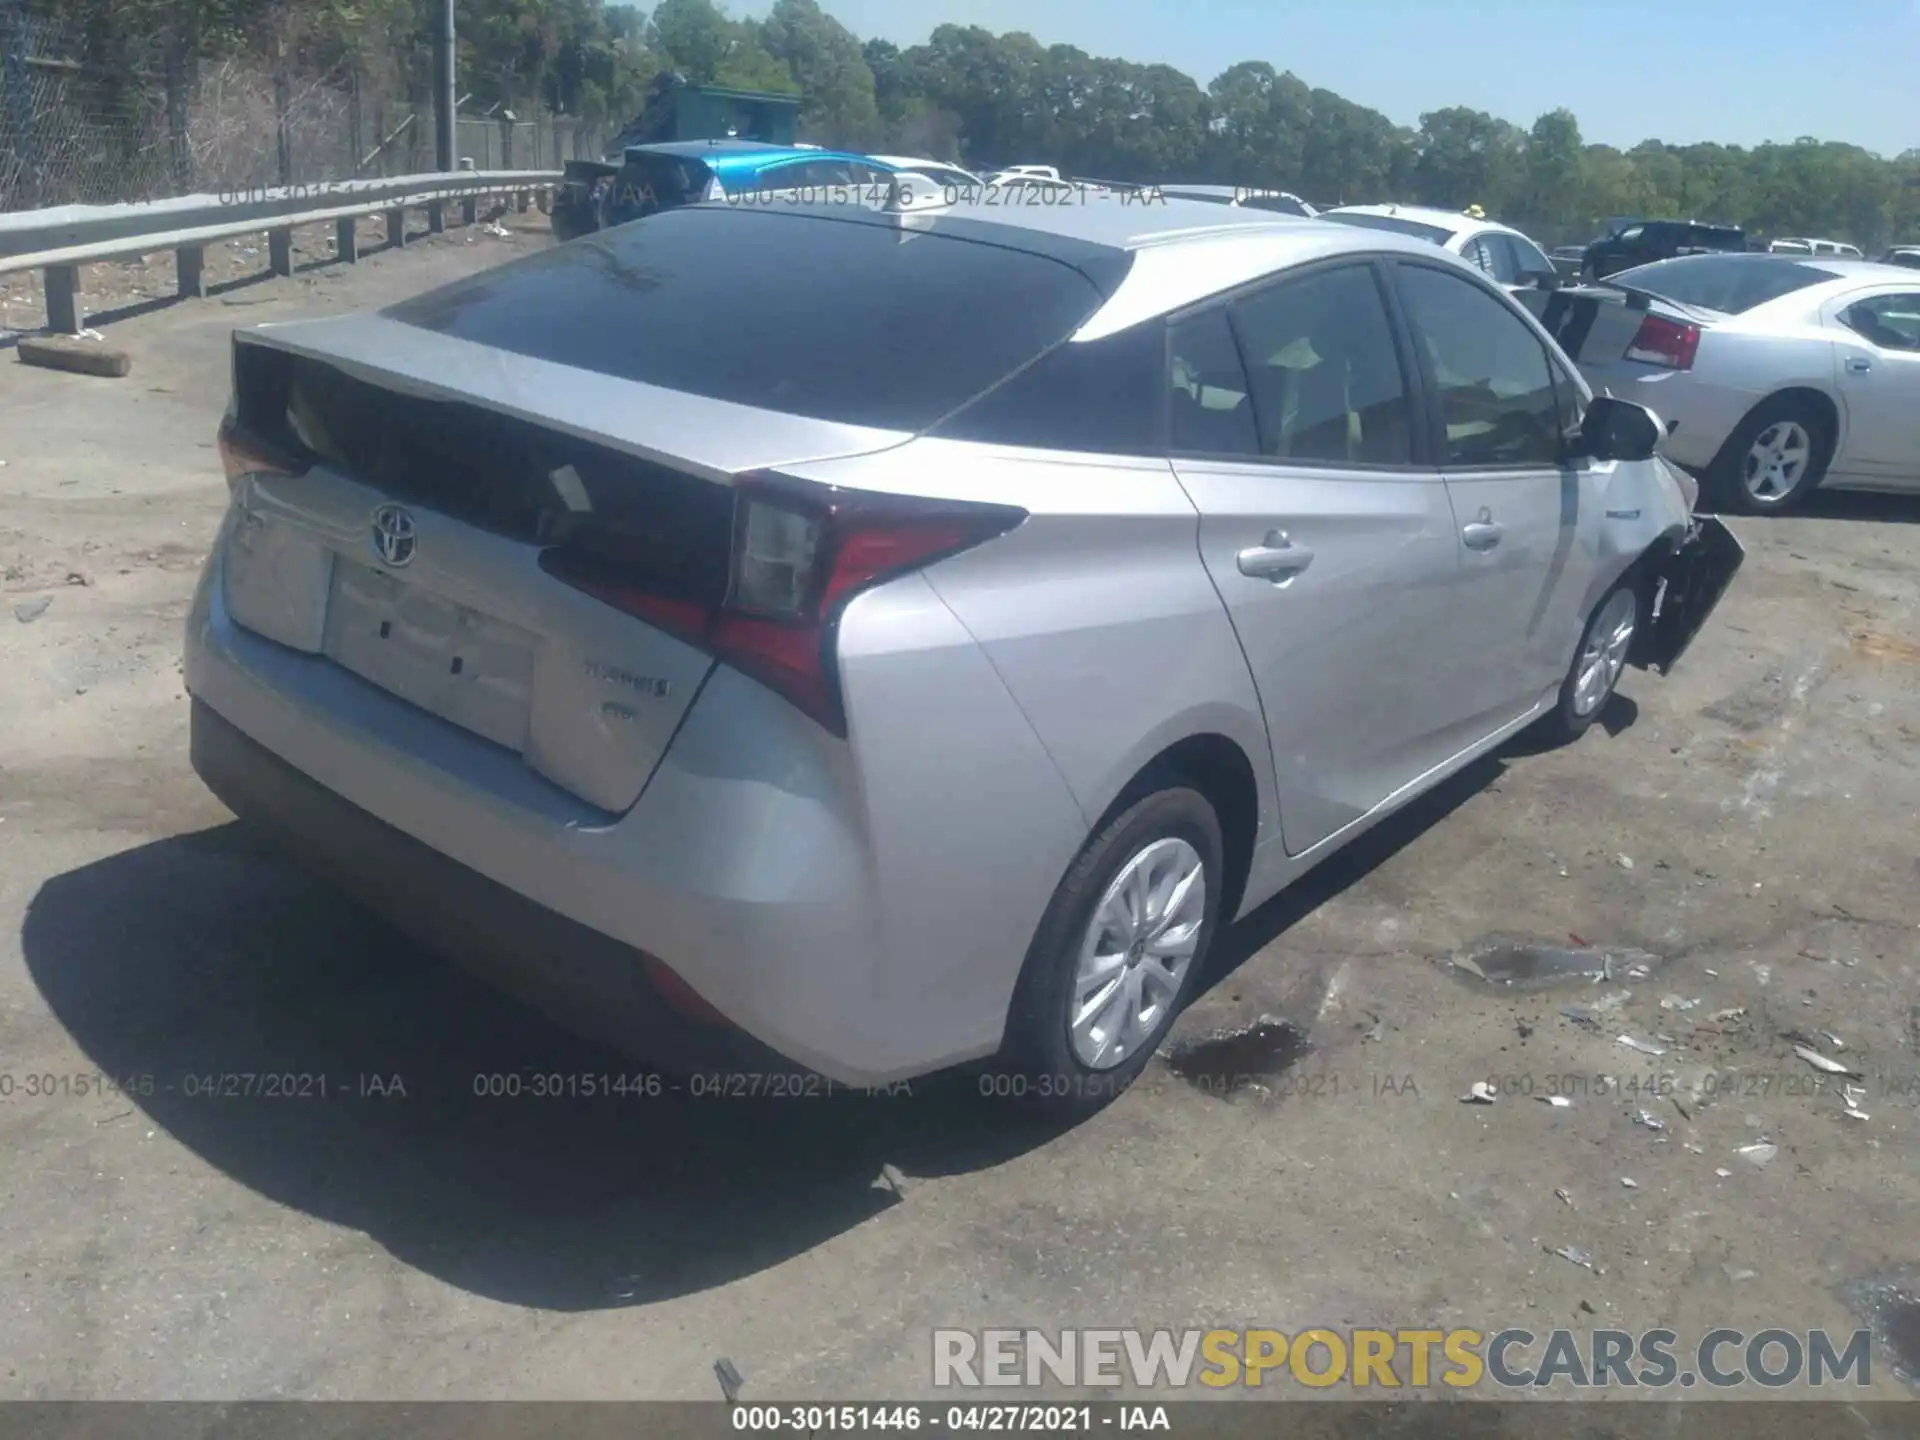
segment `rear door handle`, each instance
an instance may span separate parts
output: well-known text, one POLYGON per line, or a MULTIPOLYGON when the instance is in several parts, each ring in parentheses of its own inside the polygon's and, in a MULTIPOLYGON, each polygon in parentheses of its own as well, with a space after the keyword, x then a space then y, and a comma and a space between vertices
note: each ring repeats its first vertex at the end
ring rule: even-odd
POLYGON ((1266 579, 1282 585, 1310 566, 1315 554, 1310 548, 1294 544, 1285 530, 1275 529, 1268 532, 1262 545, 1241 550, 1236 557, 1237 566, 1241 573, 1252 578, 1266 579))
POLYGON ((1851 373, 1866 373, 1872 370, 1872 361, 1864 357, 1852 357, 1847 360, 1846 368, 1851 373))
POLYGON ((1461 532, 1463 542, 1470 549, 1477 551, 1488 551, 1500 544, 1504 527, 1489 520, 1483 519, 1464 525, 1461 532))

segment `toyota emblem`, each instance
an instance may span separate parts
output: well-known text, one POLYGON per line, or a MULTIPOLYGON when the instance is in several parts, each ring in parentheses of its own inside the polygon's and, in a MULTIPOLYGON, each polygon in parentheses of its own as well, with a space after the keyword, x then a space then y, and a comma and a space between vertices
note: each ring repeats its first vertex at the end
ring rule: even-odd
POLYGON ((374 551, 386 565, 396 568, 409 564, 414 557, 417 545, 415 523, 409 511, 401 505, 388 503, 381 505, 373 512, 371 520, 371 540, 374 551))

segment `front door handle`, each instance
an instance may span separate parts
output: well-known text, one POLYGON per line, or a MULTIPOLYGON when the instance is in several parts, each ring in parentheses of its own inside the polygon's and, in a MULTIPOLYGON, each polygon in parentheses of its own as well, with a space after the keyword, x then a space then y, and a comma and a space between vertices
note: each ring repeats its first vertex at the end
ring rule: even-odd
POLYGON ((1236 557, 1237 566, 1241 573, 1250 577, 1270 580, 1277 584, 1285 584, 1311 564, 1315 554, 1310 548, 1293 543, 1285 530, 1275 529, 1268 532, 1262 545, 1241 550, 1236 557))
POLYGON ((1462 527, 1462 540, 1468 548, 1477 551, 1491 550, 1499 544, 1503 534, 1503 527, 1489 519, 1479 519, 1462 527))
POLYGON ((1869 373, 1873 367, 1870 359, 1863 357, 1852 357, 1847 360, 1846 368, 1851 373, 1869 373))

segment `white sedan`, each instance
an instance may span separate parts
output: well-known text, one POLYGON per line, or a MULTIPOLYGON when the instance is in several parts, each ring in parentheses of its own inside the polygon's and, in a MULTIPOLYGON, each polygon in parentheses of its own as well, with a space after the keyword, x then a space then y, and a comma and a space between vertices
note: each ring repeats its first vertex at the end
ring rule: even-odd
POLYGON ((1535 242, 1515 229, 1468 212, 1407 205, 1351 205, 1320 211, 1319 219, 1388 231, 1426 240, 1468 260, 1508 290, 1517 293, 1551 283, 1558 273, 1553 263, 1535 242))
POLYGON ((1810 256, 1725 254, 1680 257, 1616 273, 1600 286, 1552 296, 1542 319, 1596 390, 1655 410, 1670 428, 1663 455, 1705 477, 1721 505, 1759 515, 1792 509, 1817 487, 1920 492, 1920 273, 1893 265, 1810 256))

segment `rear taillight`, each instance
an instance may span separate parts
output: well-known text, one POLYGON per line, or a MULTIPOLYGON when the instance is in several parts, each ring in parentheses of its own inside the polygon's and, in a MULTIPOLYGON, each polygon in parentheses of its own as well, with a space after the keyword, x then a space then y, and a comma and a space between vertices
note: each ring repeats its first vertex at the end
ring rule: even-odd
POLYGON ((1649 313, 1623 356, 1628 360, 1680 370, 1690 369, 1694 362, 1701 336, 1700 327, 1649 313))
POLYGON ((848 733, 833 657, 835 628, 848 603, 863 590, 949 557, 1012 529, 1027 517, 1014 507, 855 492, 797 481, 767 472, 736 480, 731 566, 723 599, 716 605, 662 593, 646 573, 625 574, 605 542, 583 549, 562 545, 542 552, 540 565, 553 576, 706 651, 771 688, 837 736, 848 733))

